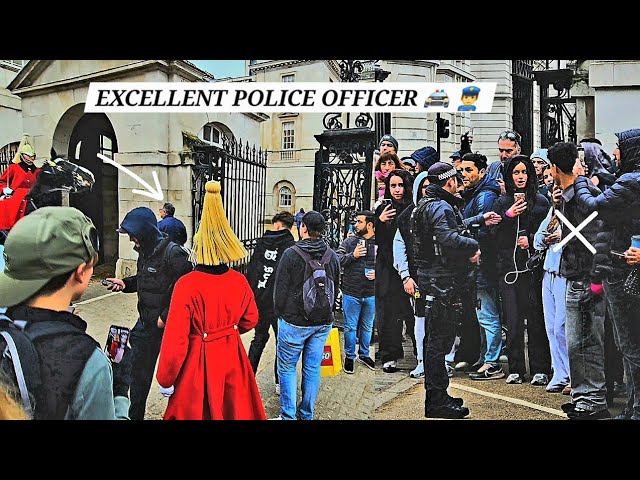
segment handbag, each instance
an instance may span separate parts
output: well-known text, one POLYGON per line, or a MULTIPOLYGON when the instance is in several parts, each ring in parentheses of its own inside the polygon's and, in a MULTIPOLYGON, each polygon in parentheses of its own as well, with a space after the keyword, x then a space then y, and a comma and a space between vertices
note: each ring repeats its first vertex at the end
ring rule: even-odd
POLYGON ((629 274, 626 279, 624 283, 623 288, 624 292, 629 295, 640 298, 640 267, 634 267, 629 274))
POLYGON ((538 251, 534 254, 530 256, 526 262, 526 266, 529 271, 533 271, 543 265, 545 257, 546 250, 542 251, 538 251))

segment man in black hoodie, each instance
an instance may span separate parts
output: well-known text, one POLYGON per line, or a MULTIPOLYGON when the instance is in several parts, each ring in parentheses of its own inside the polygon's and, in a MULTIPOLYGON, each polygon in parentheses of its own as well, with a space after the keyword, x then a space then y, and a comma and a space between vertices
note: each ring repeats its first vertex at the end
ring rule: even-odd
POLYGON ((130 339, 133 366, 132 371, 133 378, 130 391, 131 401, 129 415, 132 420, 144 420, 147 399, 153 378, 174 285, 181 276, 193 270, 193 266, 185 249, 170 240, 167 234, 160 232, 157 226, 157 220, 152 210, 146 207, 136 207, 127 214, 116 232, 127 235, 135 245, 134 250, 138 252, 137 274, 123 279, 107 278, 110 283, 107 288, 111 291, 129 293, 137 292, 139 318, 131 332, 130 339))
MULTIPOLYGON (((618 148, 613 152, 619 167, 617 182, 597 196, 590 191, 586 176, 582 174, 577 177, 574 183, 575 196, 579 207, 586 208, 589 212, 598 211, 599 216, 603 221, 603 230, 611 232, 610 245, 611 251, 625 252, 631 244, 631 237, 640 232, 640 129, 631 129, 615 134, 618 138, 618 148)), ((610 266, 605 266, 607 273, 602 284, 617 336, 618 345, 623 357, 623 363, 627 380, 628 401, 625 410, 615 418, 640 420, 640 324, 637 320, 640 307, 640 299, 626 293, 622 287, 632 267, 625 262, 625 258, 609 254, 610 266)))
MULTIPOLYGON (((269 327, 273 329, 277 341, 278 330, 277 325, 277 318, 274 313, 273 302, 273 290, 276 270, 283 253, 286 249, 295 244, 295 240, 291 232, 295 220, 291 213, 284 211, 275 215, 272 219, 273 229, 265 232, 263 236, 258 240, 252 257, 248 265, 246 277, 254 293, 259 313, 259 321, 255 328, 255 333, 249 348, 248 357, 255 375, 262 353, 269 339, 269 327)), ((277 357, 274 367, 276 393, 280 394, 280 388, 277 371, 277 357)))
POLYGON ((314 415, 314 406, 320 384, 320 375, 324 346, 331 330, 334 319, 335 300, 340 280, 340 263, 338 257, 327 245, 322 237, 326 227, 325 219, 319 212, 311 210, 304 215, 300 228, 301 240, 294 246, 285 251, 277 268, 274 289, 274 310, 278 320, 277 363, 281 390, 280 401, 281 407, 278 419, 289 420, 312 420, 314 415), (333 279, 334 290, 332 311, 327 317, 317 321, 309 319, 304 306, 305 302, 303 290, 305 279, 306 261, 296 249, 299 248, 314 259, 321 260, 329 248, 329 261, 325 268, 327 276, 333 279), (296 410, 297 375, 296 367, 302 353, 302 400, 296 410))

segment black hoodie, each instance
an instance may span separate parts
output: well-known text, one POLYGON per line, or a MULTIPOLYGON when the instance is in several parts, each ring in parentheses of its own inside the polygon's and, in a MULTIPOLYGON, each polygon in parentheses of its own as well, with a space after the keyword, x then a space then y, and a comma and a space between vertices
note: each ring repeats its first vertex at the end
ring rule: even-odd
MULTIPOLYGON (((283 254, 276 271, 274 289, 274 311, 277 317, 284 319, 287 323, 298 326, 316 326, 320 324, 309 321, 305 315, 303 299, 303 287, 306 262, 291 246, 283 254)), ((299 241, 295 244, 315 259, 321 259, 328 247, 323 239, 306 238, 299 241)), ((332 251, 331 260, 327 268, 327 272, 334 280, 336 299, 340 280, 340 263, 336 254, 332 251)), ((333 312, 322 324, 331 324, 334 320, 333 312)))
POLYGON ((295 244, 295 239, 288 229, 273 231, 266 231, 262 238, 258 239, 255 249, 247 268, 247 272, 246 276, 249 284, 252 288, 261 317, 267 315, 273 315, 273 291, 275 280, 275 273, 283 253, 286 249, 295 244))

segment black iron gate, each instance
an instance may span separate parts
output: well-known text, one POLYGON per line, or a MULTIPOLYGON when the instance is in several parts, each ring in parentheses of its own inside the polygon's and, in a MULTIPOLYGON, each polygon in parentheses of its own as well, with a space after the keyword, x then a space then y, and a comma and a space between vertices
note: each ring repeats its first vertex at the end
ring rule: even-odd
MULTIPOLYGON (((222 148, 209 145, 193 145, 192 192, 193 234, 197 231, 203 207, 206 181, 215 180, 221 182, 221 193, 225 213, 232 229, 248 251, 252 253, 257 241, 264 232, 265 191, 266 179, 267 152, 261 148, 250 147, 248 143, 243 145, 242 141, 230 142, 224 140, 222 148)), ((249 258, 231 267, 244 273, 249 258)))
POLYGON ((314 181, 314 195, 313 208, 323 214, 327 220, 327 238, 331 247, 335 250, 346 236, 351 221, 357 211, 370 208, 373 166, 373 153, 375 146, 375 132, 366 126, 359 128, 328 130, 315 137, 321 145, 316 155, 314 181))
POLYGON ((513 129, 521 135, 522 139, 522 154, 529 155, 533 152, 533 62, 530 60, 512 60, 512 67, 513 99, 513 129))

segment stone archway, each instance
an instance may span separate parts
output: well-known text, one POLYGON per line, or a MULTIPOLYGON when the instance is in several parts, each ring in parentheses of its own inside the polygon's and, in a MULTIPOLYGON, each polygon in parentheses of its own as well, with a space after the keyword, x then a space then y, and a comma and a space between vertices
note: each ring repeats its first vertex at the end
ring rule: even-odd
POLYGON ((110 165, 104 164, 96 155, 100 153, 110 158, 118 151, 115 131, 106 114, 84 113, 84 104, 79 104, 69 109, 61 118, 54 134, 53 145, 57 152, 65 152, 69 160, 85 167, 93 173, 96 181, 92 191, 81 196, 71 196, 70 205, 79 209, 92 220, 98 231, 100 243, 100 263, 115 263, 118 257, 118 235, 115 230, 118 226, 118 171, 110 165))

